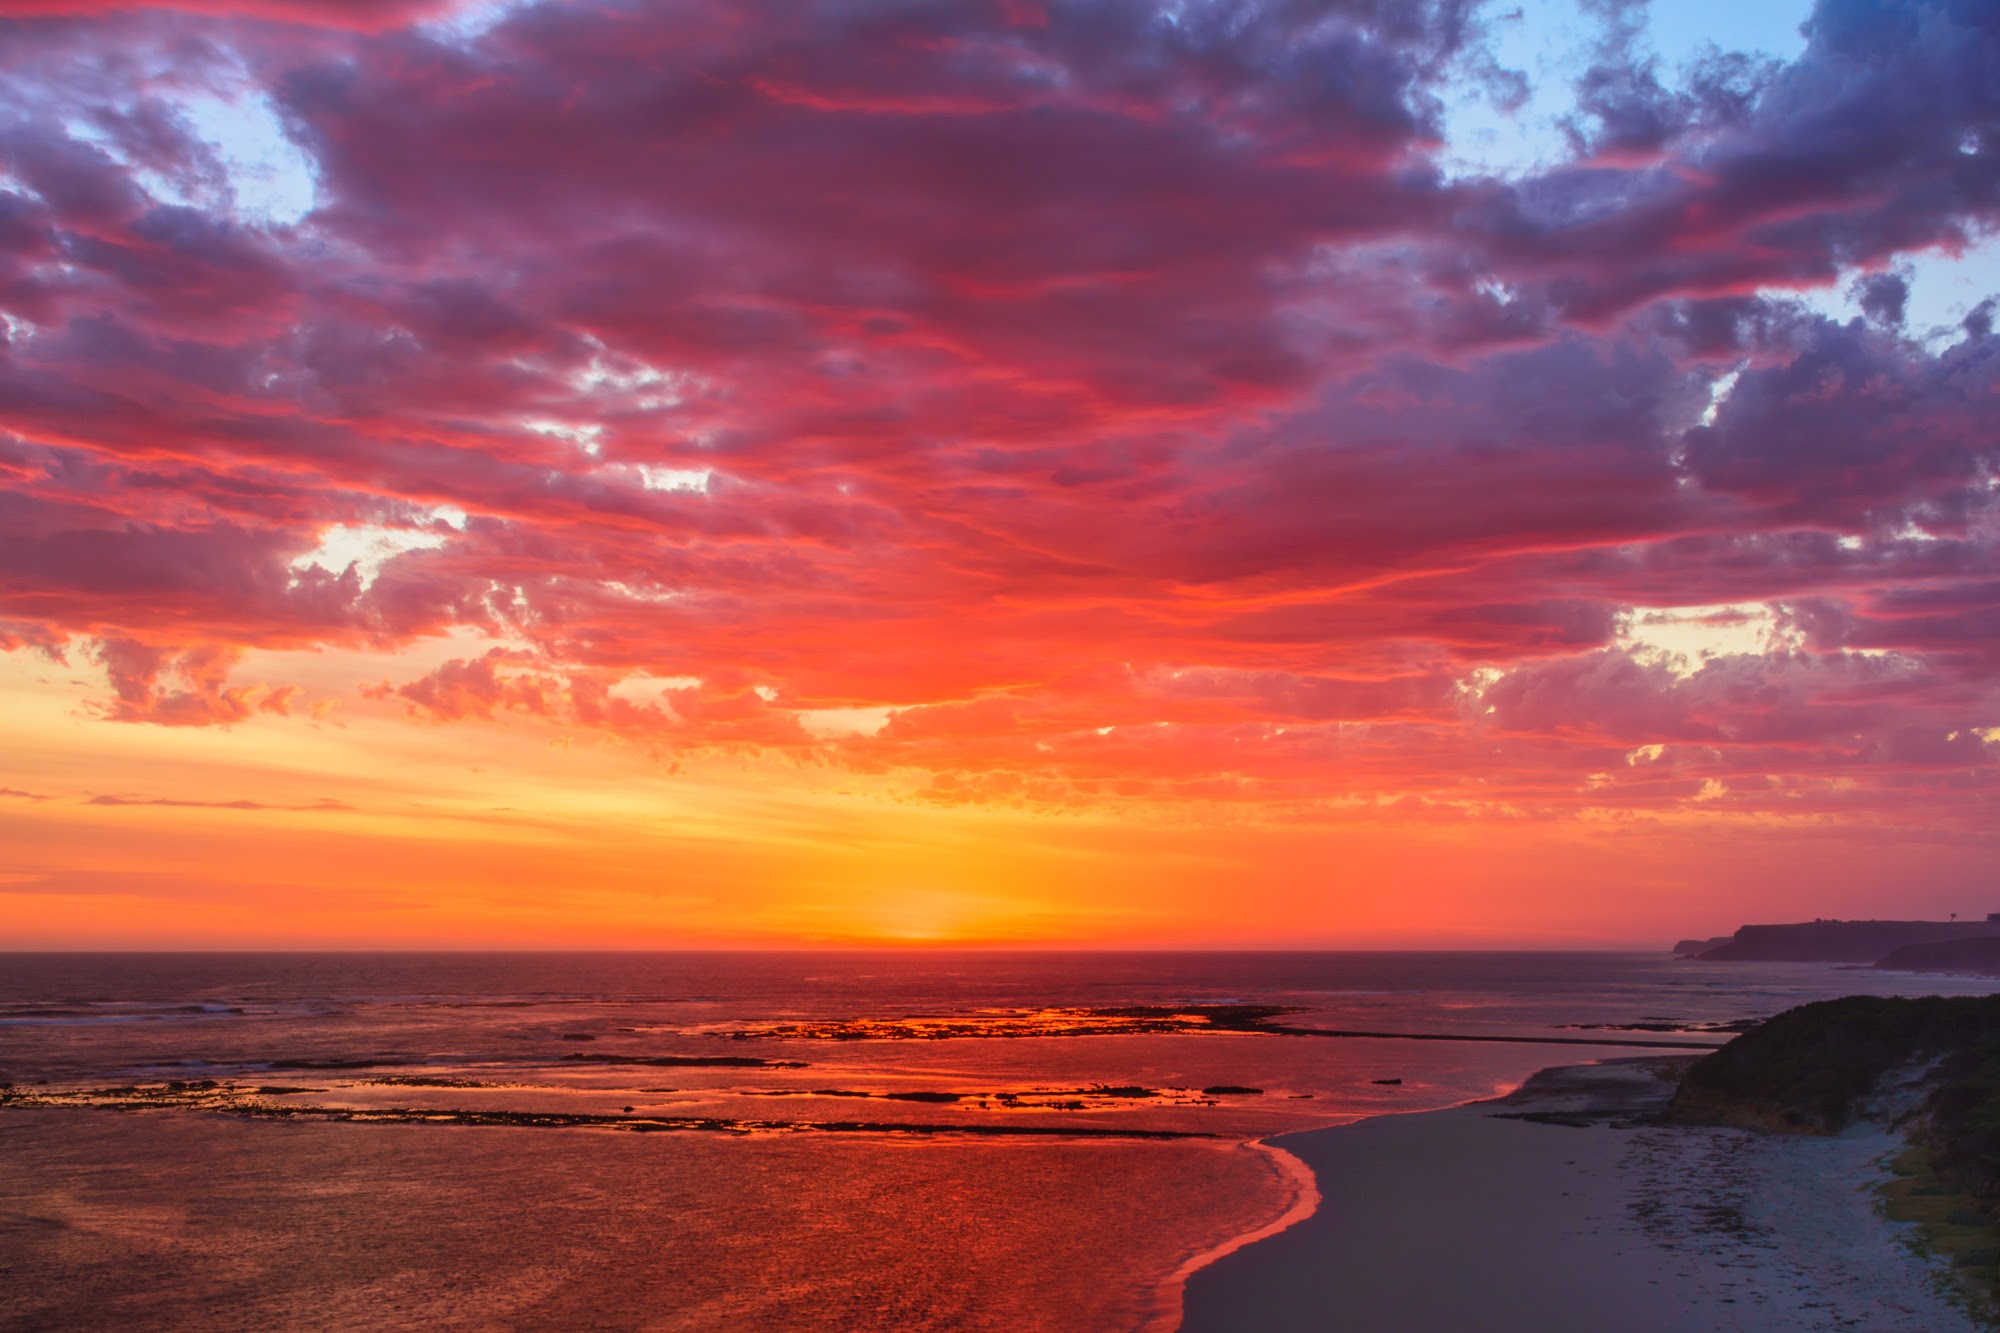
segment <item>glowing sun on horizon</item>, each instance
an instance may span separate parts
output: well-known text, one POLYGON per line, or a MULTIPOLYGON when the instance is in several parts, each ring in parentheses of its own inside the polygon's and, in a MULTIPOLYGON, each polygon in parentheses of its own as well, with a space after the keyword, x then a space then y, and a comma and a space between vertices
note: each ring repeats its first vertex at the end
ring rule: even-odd
POLYGON ((1022 903, 994 896, 957 890, 918 888, 882 890, 856 917, 851 930, 856 938, 894 945, 947 944, 1031 939, 1037 934, 1031 919, 1033 913, 1022 903))

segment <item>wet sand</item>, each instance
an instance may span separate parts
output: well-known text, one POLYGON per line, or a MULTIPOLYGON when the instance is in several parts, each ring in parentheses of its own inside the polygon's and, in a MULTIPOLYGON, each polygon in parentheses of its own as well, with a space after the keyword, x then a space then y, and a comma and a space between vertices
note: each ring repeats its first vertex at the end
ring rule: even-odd
POLYGON ((1384 1117, 1273 1140, 1312 1168, 1324 1202, 1310 1218, 1200 1269, 1185 1284, 1184 1333, 1288 1332, 1420 1333, 1473 1328, 1494 1333, 1803 1333, 1807 1330, 1865 1330, 1869 1333, 1971 1333, 1977 1326, 1940 1293, 1936 1273, 1902 1244, 1900 1229, 1877 1213, 1871 1184, 1884 1176, 1875 1163, 1902 1145, 1890 1133, 1865 1125, 1835 1138, 1809 1138, 1636 1123, 1666 1090, 1641 1061, 1544 1072, 1513 1098, 1427 1113, 1384 1117))

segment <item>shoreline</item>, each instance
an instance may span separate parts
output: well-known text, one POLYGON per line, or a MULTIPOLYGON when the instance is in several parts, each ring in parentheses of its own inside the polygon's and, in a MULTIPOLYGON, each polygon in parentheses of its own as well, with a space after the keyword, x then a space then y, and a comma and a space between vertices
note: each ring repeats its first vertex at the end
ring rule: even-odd
POLYGON ((1173 1333, 1182 1326, 1186 1285, 1194 1275, 1222 1259, 1249 1246, 1279 1234, 1315 1215, 1324 1200, 1313 1172, 1299 1157, 1275 1144, 1274 1139, 1295 1136, 1290 1134, 1243 1141, 1240 1146, 1267 1156, 1293 1190, 1291 1202, 1275 1219, 1221 1242, 1186 1259, 1156 1287, 1157 1312, 1137 1327, 1136 1333, 1173 1333))
POLYGON ((1940 1272, 1908 1247, 1909 1228, 1885 1217, 1873 1186, 1888 1177, 1881 1161, 1902 1146, 1901 1137, 1870 1124, 1824 1138, 1641 1123, 1670 1087, 1658 1070, 1681 1059, 1658 1056, 1543 1069, 1506 1094, 1433 1110, 1392 1113, 1262 1141, 1306 1167, 1316 1196, 1335 1206, 1288 1210, 1278 1221, 1188 1261, 1169 1282, 1181 1299, 1178 1324, 1143 1326, 1198 1333, 1255 1327, 1268 1333, 1325 1328, 1332 1316, 1374 1333, 1422 1333, 1455 1326, 1524 1333, 1812 1333, 1865 1326, 1873 1333, 1978 1333, 1981 1327, 1943 1291, 1940 1272))
POLYGON ((1278 1144, 1280 1139, 1297 1139, 1343 1130, 1375 1121, 1438 1114, 1501 1101, 1516 1094, 1549 1069, 1534 1073, 1506 1092, 1439 1107, 1383 1112, 1339 1124, 1245 1140, 1235 1145, 1267 1155, 1293 1188, 1291 1202, 1276 1218, 1190 1256, 1161 1281, 1156 1293, 1160 1310, 1137 1327, 1134 1333, 1175 1333, 1183 1327, 1185 1294, 1188 1282, 1199 1273, 1232 1254, 1277 1235, 1315 1216, 1325 1201, 1314 1172, 1300 1157, 1278 1144))

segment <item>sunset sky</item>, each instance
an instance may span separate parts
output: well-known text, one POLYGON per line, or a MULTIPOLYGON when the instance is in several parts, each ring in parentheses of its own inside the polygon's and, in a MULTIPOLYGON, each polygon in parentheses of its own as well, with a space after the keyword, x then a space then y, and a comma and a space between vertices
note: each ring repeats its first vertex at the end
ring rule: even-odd
POLYGON ((1758 920, 2000 911, 2000 37, 1991 0, 1274 0, 1270 3, 232 0, 8 0, 0 54, 0 947, 627 947, 912 944, 1183 946, 1656 946, 1758 920))

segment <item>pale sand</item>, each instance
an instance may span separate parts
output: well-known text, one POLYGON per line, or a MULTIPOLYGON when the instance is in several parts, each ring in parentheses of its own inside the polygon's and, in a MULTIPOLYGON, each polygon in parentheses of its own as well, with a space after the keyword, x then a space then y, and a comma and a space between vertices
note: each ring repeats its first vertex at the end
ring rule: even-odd
POLYGON ((1313 1170, 1324 1201, 1316 1212, 1286 1229, 1221 1257, 1187 1279, 1184 1295, 1184 1333, 1287 1333, 1290 1329, 1366 1333, 1788 1333, 1806 1330, 1858 1330, 1864 1333, 1971 1333, 1977 1326, 1941 1294, 1938 1275, 1903 1244, 1900 1229, 1878 1215, 1871 1186, 1900 1140, 1867 1125, 1834 1139, 1678 1127, 1546 1124, 1495 1115, 1637 1104, 1660 1089, 1637 1063, 1548 1072, 1513 1098, 1436 1112, 1379 1118, 1276 1140, 1313 1170))

